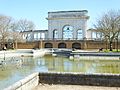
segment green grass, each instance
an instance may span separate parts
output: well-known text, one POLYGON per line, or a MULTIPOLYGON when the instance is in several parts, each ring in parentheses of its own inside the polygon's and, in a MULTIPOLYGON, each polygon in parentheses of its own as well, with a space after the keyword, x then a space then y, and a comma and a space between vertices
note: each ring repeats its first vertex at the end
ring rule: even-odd
POLYGON ((114 51, 110 51, 108 48, 106 51, 106 49, 102 51, 107 52, 120 52, 120 49, 118 49, 118 51, 115 49, 112 50, 114 51))

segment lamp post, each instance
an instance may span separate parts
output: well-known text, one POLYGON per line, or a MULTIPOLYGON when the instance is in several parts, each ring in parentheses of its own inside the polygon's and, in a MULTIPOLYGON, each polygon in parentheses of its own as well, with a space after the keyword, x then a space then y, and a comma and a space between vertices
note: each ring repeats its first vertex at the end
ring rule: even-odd
POLYGON ((6 47, 5 46, 3 47, 4 53, 4 61, 5 59, 5 53, 6 47))

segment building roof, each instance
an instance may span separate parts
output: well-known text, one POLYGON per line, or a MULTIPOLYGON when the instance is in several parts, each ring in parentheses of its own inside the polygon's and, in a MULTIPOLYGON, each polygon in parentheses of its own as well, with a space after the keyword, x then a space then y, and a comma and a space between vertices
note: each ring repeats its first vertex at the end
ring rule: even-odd
POLYGON ((74 10, 70 11, 58 11, 52 12, 48 12, 48 14, 51 13, 60 13, 73 12, 86 12, 87 13, 89 11, 85 10, 74 10))
POLYGON ((21 33, 26 33, 29 32, 27 33, 32 32, 45 32, 49 30, 30 30, 28 31, 24 31, 21 33))

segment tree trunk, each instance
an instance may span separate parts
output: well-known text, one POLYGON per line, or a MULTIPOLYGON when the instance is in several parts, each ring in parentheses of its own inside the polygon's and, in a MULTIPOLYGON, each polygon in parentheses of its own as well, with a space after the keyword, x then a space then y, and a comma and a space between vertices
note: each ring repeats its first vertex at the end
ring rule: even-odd
POLYGON ((17 49, 18 48, 17 45, 17 39, 15 42, 15 48, 17 49))
POLYGON ((118 36, 117 39, 117 43, 116 41, 117 45, 116 50, 118 53, 118 36))
POLYGON ((108 45, 108 40, 106 38, 106 49, 107 51, 109 46, 108 45))
POLYGON ((110 46, 109 44, 110 50, 111 52, 112 50, 112 41, 110 41, 110 46))

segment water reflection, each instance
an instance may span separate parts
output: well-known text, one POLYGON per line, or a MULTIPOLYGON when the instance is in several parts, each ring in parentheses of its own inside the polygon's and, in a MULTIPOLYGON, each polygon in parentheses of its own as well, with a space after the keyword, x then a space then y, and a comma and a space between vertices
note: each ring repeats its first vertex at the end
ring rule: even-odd
POLYGON ((30 57, 17 57, 7 58, 5 62, 4 60, 5 65, 0 65, 0 87, 3 88, 12 84, 28 75, 32 73, 37 71, 42 72, 73 72, 90 73, 111 73, 120 74, 120 61, 114 60, 115 61, 111 61, 107 60, 108 61, 102 60, 98 61, 98 60, 83 60, 77 61, 67 59, 69 58, 62 57, 58 57, 47 56, 43 57, 36 57, 38 58, 30 57))

